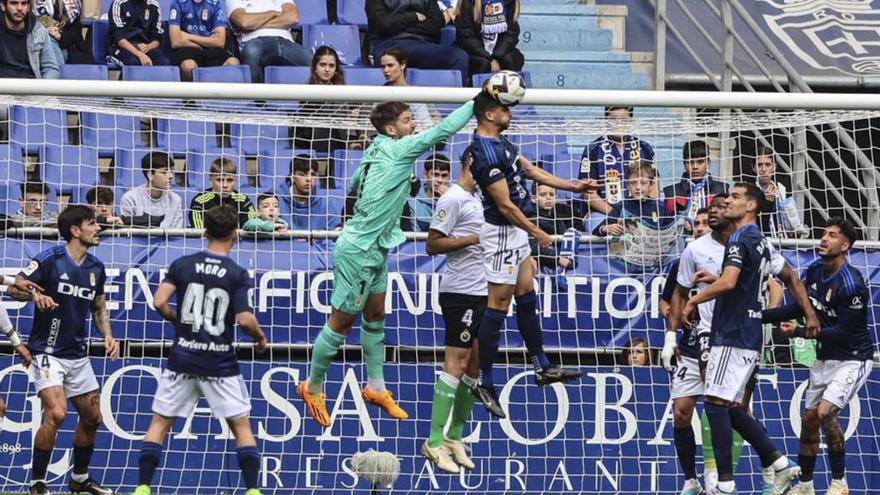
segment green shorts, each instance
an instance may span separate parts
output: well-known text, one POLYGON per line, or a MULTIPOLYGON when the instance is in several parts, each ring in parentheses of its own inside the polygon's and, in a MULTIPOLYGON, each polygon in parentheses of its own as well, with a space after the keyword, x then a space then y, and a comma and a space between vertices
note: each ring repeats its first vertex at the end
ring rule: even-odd
POLYGON ((334 278, 331 304, 334 309, 353 315, 359 315, 363 310, 369 295, 387 292, 387 250, 378 250, 364 251, 353 246, 344 241, 336 243, 333 253, 333 270, 334 278))

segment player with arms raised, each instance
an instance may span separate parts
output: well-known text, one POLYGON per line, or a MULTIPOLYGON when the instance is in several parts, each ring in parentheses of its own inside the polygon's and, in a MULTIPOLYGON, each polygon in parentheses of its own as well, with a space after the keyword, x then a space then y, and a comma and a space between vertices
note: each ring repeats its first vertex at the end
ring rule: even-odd
MULTIPOLYGON (((802 418, 798 463, 802 470, 799 484, 795 485, 794 494, 811 495, 815 492, 813 485, 813 474, 819 447, 819 429, 824 432, 832 480, 827 491, 828 495, 847 495, 849 491, 845 476, 845 437, 838 420, 839 413, 857 394, 868 378, 872 368, 874 347, 867 323, 870 295, 861 274, 847 262, 846 255, 857 240, 857 232, 850 222, 841 218, 833 218, 828 221, 822 236, 819 251, 820 259, 809 266, 804 279, 810 299, 819 316, 821 328, 817 334, 810 334, 803 328, 788 322, 782 324, 782 329, 787 335, 818 339, 817 360, 810 369, 809 385, 805 394, 806 411, 802 418)), ((793 304, 772 310, 765 310, 763 316, 764 322, 778 322, 804 316, 799 306, 793 304)))
POLYGON ((763 199, 763 193, 753 183, 736 183, 725 202, 725 216, 737 229, 728 240, 725 250, 721 276, 710 285, 689 299, 682 310, 682 323, 692 329, 690 317, 699 304, 717 299, 712 316, 711 349, 708 360, 705 382, 705 409, 709 420, 719 479, 716 494, 736 494, 732 465, 732 430, 737 431, 757 450, 764 468, 772 466, 775 472, 773 493, 782 494, 788 491, 790 482, 800 471, 799 467, 778 450, 758 421, 750 415, 744 400, 748 382, 758 362, 763 343, 763 329, 761 319, 768 277, 772 273, 778 273, 807 315, 808 328, 818 328, 818 321, 807 297, 804 287, 780 257, 772 257, 770 247, 756 223, 763 199))
POLYGON ((356 195, 353 218, 346 222, 333 250, 333 287, 330 316, 314 343, 308 380, 300 383, 297 389, 313 419, 325 428, 331 424, 322 389, 327 370, 350 331, 357 315, 362 314, 360 339, 367 373, 367 384, 361 393, 365 402, 377 405, 394 419, 406 419, 409 415, 396 404, 384 383, 385 301, 387 286, 387 259, 389 250, 404 242, 405 238, 399 226, 403 209, 409 196, 411 176, 418 156, 464 127, 473 115, 473 103, 469 102, 454 111, 438 125, 418 134, 408 105, 401 102, 388 102, 375 105, 369 118, 379 134, 364 154, 360 165, 353 175, 351 183, 356 195))
POLYGON ((519 330, 525 342, 531 362, 536 372, 536 383, 541 386, 575 379, 583 375, 581 371, 552 365, 544 352, 540 320, 536 311, 537 298, 534 289, 534 269, 530 256, 529 235, 533 236, 541 247, 548 247, 553 241, 552 237, 532 223, 528 217, 534 208, 526 179, 559 189, 582 193, 597 189, 592 179, 569 182, 542 170, 520 155, 518 149, 502 134, 510 125, 512 111, 485 92, 475 98, 474 113, 477 118, 478 126, 468 150, 473 157, 472 172, 483 200, 485 221, 481 230, 480 237, 488 283, 488 299, 487 308, 478 331, 479 347, 480 382, 471 390, 491 414, 502 418, 507 417, 498 401, 491 372, 498 353, 500 331, 512 300, 516 296, 516 316, 519 330))
POLYGON ((102 421, 99 396, 99 386, 89 360, 86 345, 87 333, 86 318, 88 313, 92 313, 92 321, 104 339, 106 355, 115 360, 118 356, 118 344, 113 337, 104 291, 106 277, 104 264, 87 250, 100 244, 99 233, 101 229, 92 210, 84 205, 74 205, 65 209, 58 217, 58 229, 66 244, 52 247, 38 254, 18 276, 16 285, 9 288, 9 296, 21 301, 33 300, 36 309, 27 348, 33 356, 33 364, 30 368, 43 409, 43 421, 34 438, 32 480, 29 493, 41 495, 47 494, 46 475, 58 431, 67 414, 67 400, 71 401, 79 416, 74 435, 72 478, 69 485, 71 492, 108 495, 113 491, 103 487, 89 476, 88 469, 94 448, 96 433, 102 421), (45 291, 24 291, 19 288, 25 280, 40 285, 45 291))
POLYGON ((235 438, 237 459, 247 488, 246 495, 258 495, 260 460, 249 421, 250 401, 239 367, 234 347, 236 322, 246 334, 254 339, 257 352, 264 352, 267 341, 251 309, 247 295, 250 284, 248 272, 233 261, 228 255, 238 238, 238 212, 231 204, 210 208, 204 215, 205 235, 209 243, 206 250, 179 258, 173 262, 154 296, 154 305, 160 316, 174 324, 176 338, 173 344, 153 401, 153 418, 144 438, 139 459, 139 480, 135 495, 150 495, 152 478, 158 465, 165 438, 178 417, 188 418, 203 395, 217 417, 227 422, 235 438), (173 294, 177 295, 177 311, 168 303, 173 294))

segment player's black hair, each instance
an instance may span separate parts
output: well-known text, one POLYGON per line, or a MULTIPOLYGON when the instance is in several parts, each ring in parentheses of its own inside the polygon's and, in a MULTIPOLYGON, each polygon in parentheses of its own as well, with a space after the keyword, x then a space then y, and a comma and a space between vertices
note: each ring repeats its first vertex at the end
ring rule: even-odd
POLYGON ((153 151, 144 155, 141 160, 141 164, 142 172, 147 179, 149 179, 150 173, 156 170, 166 168, 170 170, 174 170, 174 162, 171 156, 165 152, 157 151, 153 151))
POLYGON ((487 113, 497 108, 504 106, 488 93, 484 91, 478 94, 473 100, 474 101, 473 112, 478 122, 484 120, 487 113))
POLYGON ((49 191, 48 186, 44 183, 40 181, 27 181, 19 184, 22 200, 26 194, 40 194, 48 197, 49 191))
POLYGON ((736 182, 733 187, 739 187, 745 189, 745 196, 750 200, 755 200, 758 206, 756 213, 761 211, 764 207, 765 195, 755 183, 747 182, 736 182))
POLYGON ((385 135, 385 127, 391 124, 404 112, 410 110, 410 106, 404 102, 392 101, 378 104, 373 108, 370 114, 370 120, 372 124, 379 133, 385 135))
POLYGON ((708 214, 709 210, 709 208, 705 207, 701 207, 703 208, 698 209, 695 215, 696 216, 703 214, 708 214))
POLYGON ((309 172, 316 173, 318 172, 318 163, 312 159, 307 155, 296 155, 291 162, 291 176, 297 173, 301 173, 305 174, 309 172))
POLYGON ((756 158, 764 156, 768 156, 772 158, 774 155, 774 150, 768 146, 762 145, 758 145, 756 152, 756 158))
POLYGON ((606 106, 604 110, 604 115, 607 119, 613 111, 620 110, 626 110, 631 118, 633 115, 633 110, 634 110, 632 106, 606 106))
POLYGON ((473 156, 470 148, 466 148, 462 154, 460 158, 461 166, 462 171, 469 169, 473 161, 473 156))
POLYGON ((224 240, 230 237, 237 228, 239 219, 237 209, 230 204, 225 204, 210 208, 205 214, 204 222, 207 236, 212 240, 224 240))
POLYGON ((88 205, 114 205, 114 194, 111 188, 104 186, 97 186, 87 190, 85 198, 88 205))
POLYGON ((859 233, 853 224, 848 220, 842 217, 837 216, 829 219, 826 224, 826 227, 836 226, 845 237, 846 237, 850 244, 850 249, 859 239, 859 233))
POLYGON ((442 171, 451 171, 451 160, 445 155, 441 153, 432 153, 424 162, 424 170, 426 173, 435 169, 442 171))
POLYGON ((684 161, 687 161, 705 158, 709 158, 708 147, 704 140, 695 140, 694 141, 690 141, 684 144, 682 152, 682 157, 684 161))
POLYGON ((726 192, 722 192, 715 194, 712 198, 712 200, 716 199, 714 198, 725 199, 729 197, 729 194, 726 192))
POLYGON ((267 193, 262 193, 257 196, 256 205, 258 208, 262 201, 266 199, 275 198, 277 199, 277 197, 274 193, 270 192, 265 192, 267 193))
POLYGON ((79 227, 85 222, 96 218, 94 211, 86 205, 70 205, 61 212, 58 217, 58 229, 60 234, 65 241, 70 242, 72 238, 71 228, 75 226, 79 227))

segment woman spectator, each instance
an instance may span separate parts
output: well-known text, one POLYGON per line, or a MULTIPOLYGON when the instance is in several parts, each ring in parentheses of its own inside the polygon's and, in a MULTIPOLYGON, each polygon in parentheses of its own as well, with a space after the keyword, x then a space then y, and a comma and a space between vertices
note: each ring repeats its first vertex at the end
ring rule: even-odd
MULTIPOLYGON (((294 132, 294 147, 301 149, 311 149, 316 152, 323 153, 328 153, 348 147, 358 148, 363 147, 354 131, 338 128, 327 128, 295 127, 294 132)), ((327 85, 345 85, 344 74, 338 54, 334 49, 328 46, 321 46, 316 51, 312 59, 310 76, 308 84, 327 85)), ((304 102, 297 113, 301 116, 325 116, 339 110, 338 105, 331 103, 304 102)), ((349 109, 355 119, 360 113, 358 106, 349 109)))
POLYGON ((94 64, 91 48, 85 41, 81 21, 83 9, 79 0, 34 0, 32 10, 39 20, 47 29, 49 34, 60 46, 66 63, 75 64, 94 64))
POLYGON ((459 0, 458 12, 455 18, 456 34, 455 45, 465 50, 468 54, 470 75, 508 70, 520 71, 524 64, 524 55, 516 48, 520 32, 518 21, 520 6, 519 0, 459 0))
POLYGON ((628 342, 623 351, 622 357, 624 365, 629 366, 640 366, 651 365, 651 353, 647 341, 642 338, 633 338, 628 342))
MULTIPOLYGON (((406 79, 407 65, 407 56, 403 49, 397 46, 394 46, 382 52, 380 59, 380 65, 386 80, 386 86, 409 86, 406 79)), ((413 119, 417 125, 417 129, 422 130, 426 129, 432 126, 434 122, 439 121, 439 114, 434 108, 426 104, 420 103, 410 103, 410 108, 413 119)))

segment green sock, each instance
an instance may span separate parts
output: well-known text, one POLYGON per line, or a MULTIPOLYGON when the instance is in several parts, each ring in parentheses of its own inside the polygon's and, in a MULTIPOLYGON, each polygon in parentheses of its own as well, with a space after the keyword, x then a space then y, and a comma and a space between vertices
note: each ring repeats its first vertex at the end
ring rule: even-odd
POLYGON ((385 355, 385 336, 384 321, 372 322, 368 322, 364 321, 361 326, 361 342, 362 350, 367 371, 368 385, 373 384, 381 384, 381 389, 384 389, 384 368, 383 370, 385 355))
POLYGON ((320 393, 325 376, 330 364, 335 357, 339 348, 345 340, 345 336, 335 332, 325 325, 314 343, 312 350, 312 357, 309 375, 309 393, 320 393))
POLYGON ((743 439, 741 435, 735 429, 733 432, 732 459, 733 472, 736 473, 739 461, 741 456, 743 445, 743 439))
POLYGON ((431 420, 430 435, 427 442, 429 447, 434 448, 440 447, 443 443, 443 431, 456 400, 457 389, 461 389, 456 378, 443 371, 438 378, 435 384, 431 416, 431 420), (453 382, 456 386, 451 386, 453 382))
POLYGON ((471 384, 476 380, 466 375, 461 378, 461 382, 456 390, 454 406, 452 412, 452 419, 450 427, 447 433, 448 438, 454 440, 462 440, 464 426, 470 418, 471 413, 476 399, 469 389, 471 384))
POLYGON ((701 421, 702 441, 703 453, 704 469, 717 469, 711 439, 711 430, 705 410, 701 413, 701 421))

